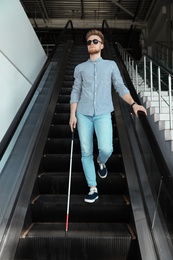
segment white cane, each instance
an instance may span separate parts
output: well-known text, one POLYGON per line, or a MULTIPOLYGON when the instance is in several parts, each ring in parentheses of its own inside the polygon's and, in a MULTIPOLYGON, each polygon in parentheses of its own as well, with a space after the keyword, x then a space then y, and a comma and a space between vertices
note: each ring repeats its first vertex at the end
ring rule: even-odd
POLYGON ((67 206, 66 219, 66 234, 68 231, 69 218, 69 214, 70 198, 71 182, 72 164, 73 148, 74 138, 74 129, 73 129, 71 141, 71 146, 70 159, 69 174, 68 190, 67 206))

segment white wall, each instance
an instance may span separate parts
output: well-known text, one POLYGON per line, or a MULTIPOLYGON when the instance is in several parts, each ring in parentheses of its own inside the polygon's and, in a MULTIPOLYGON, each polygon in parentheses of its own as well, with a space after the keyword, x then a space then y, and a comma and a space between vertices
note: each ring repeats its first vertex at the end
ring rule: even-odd
POLYGON ((25 13, 21 4, 18 0, 0 0, 0 142, 16 114, 37 76, 45 62, 47 57, 32 27, 28 18, 25 13))

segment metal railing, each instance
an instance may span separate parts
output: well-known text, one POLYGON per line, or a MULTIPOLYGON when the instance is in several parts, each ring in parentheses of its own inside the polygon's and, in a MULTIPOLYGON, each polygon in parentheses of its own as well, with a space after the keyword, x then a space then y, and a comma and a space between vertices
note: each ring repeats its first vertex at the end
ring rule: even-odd
POLYGON ((126 67, 132 81, 137 93, 144 91, 149 91, 151 100, 155 99, 154 98, 154 94, 158 96, 159 108, 160 115, 163 111, 165 106, 167 107, 167 112, 165 112, 169 114, 169 128, 173 130, 173 121, 172 98, 172 84, 173 74, 169 73, 171 72, 165 68, 163 68, 161 64, 159 64, 146 54, 143 55, 139 62, 135 60, 122 46, 117 43, 118 49, 126 67))
POLYGON ((159 42, 155 42, 154 49, 154 58, 157 60, 167 68, 171 70, 173 69, 173 41, 161 41, 159 42))

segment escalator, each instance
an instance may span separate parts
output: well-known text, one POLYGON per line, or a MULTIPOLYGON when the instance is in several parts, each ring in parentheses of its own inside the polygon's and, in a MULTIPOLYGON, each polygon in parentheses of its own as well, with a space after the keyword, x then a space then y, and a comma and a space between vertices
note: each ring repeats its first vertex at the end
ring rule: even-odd
MULTIPOLYGON (((70 58, 68 63, 50 127, 38 171, 24 223, 23 229, 18 244, 14 260, 64 260, 86 259, 97 260, 139 260, 141 259, 130 196, 127 183, 123 157, 121 151, 121 145, 117 128, 117 122, 115 113, 112 114, 114 149, 113 154, 107 163, 109 173, 106 179, 101 179, 97 176, 98 189, 100 196, 98 201, 93 204, 84 203, 84 197, 88 192, 88 188, 84 176, 81 163, 81 157, 78 134, 75 130, 71 191, 69 221, 69 230, 65 233, 65 226, 67 202, 68 181, 70 156, 71 134, 68 123, 69 119, 69 102, 73 78, 74 66, 88 59, 88 54, 86 50, 86 46, 80 45, 73 46, 70 58)), ((95 136, 94 137, 94 157, 96 163, 97 153, 97 146, 95 136)))

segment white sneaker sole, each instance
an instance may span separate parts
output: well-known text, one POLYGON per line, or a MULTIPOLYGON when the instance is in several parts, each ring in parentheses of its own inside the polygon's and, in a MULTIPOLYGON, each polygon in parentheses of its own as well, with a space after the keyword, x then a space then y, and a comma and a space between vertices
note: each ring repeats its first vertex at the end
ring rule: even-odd
POLYGON ((86 199, 84 199, 85 202, 90 203, 94 203, 99 197, 98 195, 96 198, 92 200, 86 199))
POLYGON ((106 174, 103 176, 100 175, 98 171, 98 173, 99 177, 104 179, 105 178, 107 177, 108 173, 107 171, 106 174))

